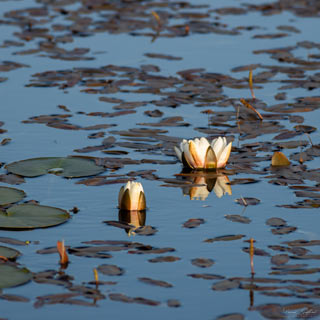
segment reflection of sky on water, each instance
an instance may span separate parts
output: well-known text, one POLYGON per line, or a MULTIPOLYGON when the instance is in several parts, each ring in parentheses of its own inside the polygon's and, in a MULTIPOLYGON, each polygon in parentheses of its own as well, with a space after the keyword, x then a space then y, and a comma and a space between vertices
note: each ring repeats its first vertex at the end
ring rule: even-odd
MULTIPOLYGON (((202 242, 207 238, 231 233, 241 234, 258 239, 257 246, 265 248, 271 243, 299 238, 310 239, 319 239, 318 218, 313 210, 291 210, 275 207, 275 204, 290 203, 298 200, 288 188, 271 185, 264 181, 254 184, 232 186, 232 195, 223 197, 209 196, 203 201, 191 201, 186 197, 182 197, 180 188, 161 188, 162 181, 150 181, 142 180, 149 206, 147 222, 159 230, 155 237, 135 237, 135 240, 158 247, 172 247, 176 249, 175 255, 183 259, 177 262, 148 265, 148 255, 133 257, 127 254, 115 253, 111 262, 125 268, 127 273, 114 288, 102 288, 103 292, 122 292, 130 296, 146 296, 164 302, 169 298, 178 298, 184 307, 177 309, 170 309, 163 306, 154 308, 106 301, 99 302, 101 307, 93 309, 60 305, 34 310, 31 303, 23 305, 23 312, 32 314, 32 319, 55 319, 65 313, 74 312, 78 319, 86 319, 93 314, 98 318, 106 317, 124 319, 133 314, 155 318, 155 311, 159 318, 192 319, 198 316, 200 309, 206 319, 226 312, 226 300, 228 304, 227 312, 246 312, 249 305, 249 291, 237 290, 222 293, 210 290, 212 282, 192 279, 187 274, 200 271, 190 264, 190 259, 201 256, 214 259, 216 263, 208 272, 228 276, 249 276, 249 257, 240 250, 246 245, 241 240, 208 244, 202 242), (233 201, 243 196, 251 196, 261 199, 261 205, 247 208, 244 214, 253 220, 249 225, 232 223, 223 217, 227 214, 241 214, 242 208, 233 201), (265 220, 273 216, 280 216, 299 229, 292 234, 270 239, 270 230, 265 225, 265 220), (137 285, 137 276, 148 276, 173 283, 175 287, 169 290, 137 285), (184 230, 181 225, 190 218, 205 218, 206 224, 192 230, 184 230)), ((73 154, 71 150, 99 143, 87 139, 88 131, 67 131, 50 128, 39 124, 20 124, 23 119, 42 114, 65 113, 56 106, 65 105, 73 112, 69 122, 83 126, 101 123, 118 123, 114 130, 128 129, 138 122, 152 122, 158 119, 147 119, 143 114, 144 110, 156 109, 151 105, 138 108, 135 114, 110 119, 77 115, 76 111, 109 111, 111 105, 97 101, 99 96, 81 93, 78 86, 68 89, 68 94, 56 88, 25 88, 33 73, 49 70, 88 66, 97 67, 108 64, 136 66, 143 64, 155 64, 161 68, 160 74, 174 75, 178 70, 203 67, 209 72, 227 73, 237 77, 248 77, 247 73, 230 73, 233 67, 254 63, 273 65, 278 63, 267 55, 252 55, 253 50, 292 45, 303 40, 318 41, 318 35, 314 32, 320 24, 319 19, 299 18, 287 13, 263 18, 257 12, 242 16, 223 16, 222 21, 232 26, 247 25, 258 25, 264 29, 257 29, 250 32, 243 31, 241 36, 229 36, 197 34, 184 38, 159 38, 151 44, 150 38, 102 33, 86 38, 75 38, 75 42, 68 44, 64 48, 91 47, 91 52, 87 55, 96 57, 94 61, 73 61, 69 62, 40 57, 36 55, 12 56, 13 52, 35 47, 36 40, 21 48, 13 47, 1 49, 1 59, 29 64, 32 68, 24 68, 2 74, 10 79, 0 85, 1 101, 1 120, 5 122, 3 128, 9 131, 0 138, 10 137, 13 141, 1 150, 1 162, 9 162, 27 158, 45 156, 62 156, 73 154), (250 40, 253 34, 277 32, 276 25, 293 25, 303 32, 285 38, 272 40, 250 40), (170 61, 146 58, 143 54, 148 52, 170 54, 183 57, 181 61, 170 61)), ((39 245, 32 244, 24 249, 19 262, 35 272, 58 267, 58 257, 54 255, 41 256, 34 253, 38 249, 54 245, 58 239, 65 239, 66 245, 80 246, 81 241, 97 239, 110 239, 129 240, 122 230, 106 226, 102 221, 116 219, 118 212, 116 207, 119 185, 92 187, 75 184, 75 180, 69 180, 50 175, 32 179, 26 179, 26 183, 17 187, 26 191, 28 199, 37 199, 44 205, 50 205, 68 209, 77 206, 81 211, 68 223, 56 228, 21 233, 2 231, 1 235, 25 240, 40 241, 39 245)), ((207 116, 202 114, 191 105, 183 105, 176 109, 162 108, 166 116, 183 115, 185 121, 191 123, 193 127, 167 128, 169 135, 188 138, 202 135, 191 128, 207 125, 207 116)), ((89 281, 93 278, 92 269, 105 261, 72 256, 67 273, 76 277, 75 282, 89 281)), ((31 297, 33 302, 38 295, 64 292, 63 288, 33 283, 4 292, 31 297)), ((277 103, 273 98, 280 84, 270 83, 255 91, 257 97, 269 104, 277 103)), ((2 316, 20 319, 22 310, 7 302, 0 301, 2 316)), ((0 13, 12 9, 38 5, 31 1, 1 1, 0 13)), ((111 96, 131 101, 151 100, 160 98, 147 94, 131 94, 119 93, 111 96)), ((171 177, 180 169, 180 162, 175 165, 160 165, 156 167, 158 176, 171 177)), ((255 260, 255 270, 265 277, 270 270, 268 258, 258 256, 255 260)), ((287 91, 288 102, 298 96, 317 95, 315 91, 295 89, 287 91)), ((311 113, 300 114, 306 119, 305 124, 318 126, 319 110, 311 113)), ((0 43, 9 38, 18 28, 1 25, 0 43)), ((131 170, 155 169, 154 165, 144 164, 137 166, 126 166, 115 173, 124 174, 131 170)), ((250 96, 249 90, 238 90, 225 88, 224 92, 231 97, 250 96)), ((130 151, 130 157, 138 159, 156 156, 130 151)), ((256 295, 257 303, 277 300, 256 295)), ((310 51, 299 49, 294 53, 303 57, 310 51)), ((311 135, 314 143, 319 143, 319 132, 311 135)), ((256 140, 261 141, 271 139, 273 135, 267 135, 256 140)), ((236 175, 237 178, 258 177, 253 175, 236 175)), ((225 6, 227 2, 221 0, 214 5, 225 6)), ((289 298, 283 303, 290 303, 298 299, 289 298)), ((317 268, 316 262, 310 260, 308 264, 317 268)), ((319 167, 315 159, 309 166, 319 167)), ((238 5, 239 1, 227 1, 232 5, 238 5)), ((98 151, 88 155, 102 156, 98 151)), ((314 275, 303 277, 310 280, 314 279, 314 275)), ((267 167, 269 163, 262 163, 260 167, 267 167)), ((115 136, 120 141, 125 141, 121 136, 115 136)), ((247 317, 258 316, 255 312, 247 317)), ((160 159, 169 159, 161 154, 160 159)), ((232 110, 228 107, 220 110, 232 110)), ((2 167, 0 173, 6 172, 2 167)))

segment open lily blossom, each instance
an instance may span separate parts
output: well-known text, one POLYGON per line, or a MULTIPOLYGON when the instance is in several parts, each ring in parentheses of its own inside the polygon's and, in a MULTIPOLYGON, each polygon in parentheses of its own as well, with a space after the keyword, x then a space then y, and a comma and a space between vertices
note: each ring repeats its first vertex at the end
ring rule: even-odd
POLYGON ((146 208, 146 201, 144 191, 142 186, 141 183, 132 181, 128 181, 126 185, 121 187, 120 192, 119 190, 118 202, 119 208, 122 210, 134 210, 138 211, 147 209, 146 208))
POLYGON ((207 169, 205 170, 224 168, 226 165, 230 155, 232 144, 232 142, 228 143, 225 137, 219 137, 214 139, 210 144, 206 138, 203 137, 199 139, 197 138, 193 140, 183 140, 180 144, 180 148, 174 147, 177 156, 184 166, 191 169, 207 169))

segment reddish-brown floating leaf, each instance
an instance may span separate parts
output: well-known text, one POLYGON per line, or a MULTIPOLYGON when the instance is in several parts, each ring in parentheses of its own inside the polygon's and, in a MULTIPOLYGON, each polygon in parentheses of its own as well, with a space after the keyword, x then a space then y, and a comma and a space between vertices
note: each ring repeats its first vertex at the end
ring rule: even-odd
POLYGON ((231 185, 244 184, 250 184, 259 182, 260 181, 255 179, 249 178, 241 178, 237 179, 233 179, 229 184, 231 185))
POLYGON ((295 227, 289 226, 286 226, 277 228, 271 230, 273 234, 279 235, 288 234, 297 230, 297 228, 295 227))
POLYGON ((139 235, 143 235, 148 236, 153 235, 157 232, 159 231, 154 227, 150 226, 143 226, 141 227, 140 227, 134 230, 135 233, 139 235))
POLYGON ((13 140, 10 138, 7 138, 3 139, 0 143, 0 145, 5 145, 11 142, 13 140))
POLYGON ((277 254, 279 255, 272 256, 271 261, 271 263, 277 265, 281 265, 286 264, 289 260, 289 256, 286 254, 277 254))
POLYGON ((225 280, 220 281, 213 284, 212 289, 212 290, 221 291, 231 290, 232 289, 239 288, 241 282, 234 280, 225 279, 225 280))
POLYGON ((161 110, 156 109, 155 110, 149 111, 145 111, 144 114, 150 117, 161 117, 163 116, 163 112, 159 111, 161 110))
POLYGON ((205 242, 212 243, 212 242, 221 241, 229 241, 238 240, 246 236, 241 234, 240 234, 238 235, 229 235, 219 236, 214 238, 210 238, 203 241, 205 242))
POLYGON ((123 294, 116 293, 113 293, 109 294, 109 296, 110 300, 122 302, 127 303, 133 303, 133 298, 127 296, 123 294))
POLYGON ((203 273, 205 274, 188 274, 188 276, 189 276, 196 279, 215 280, 221 280, 226 278, 223 276, 213 274, 209 274, 203 273))
POLYGON ((273 227, 281 227, 286 226, 286 221, 283 219, 275 217, 267 219, 266 224, 273 227))
POLYGON ((135 297, 134 299, 133 297, 133 302, 136 303, 145 305, 154 306, 156 306, 162 304, 158 301, 153 300, 144 298, 142 297, 135 297))
POLYGON ((13 185, 17 185, 21 184, 25 182, 24 178, 20 176, 13 174, 10 173, 6 174, 0 175, 0 182, 7 183, 13 185))
POLYGON ((168 302, 167 303, 168 307, 175 308, 181 307, 181 304, 179 300, 175 299, 170 299, 166 301, 168 302))
POLYGON ((1 294, 0 297, 0 299, 7 300, 7 301, 20 302, 29 302, 30 300, 30 299, 23 296, 8 294, 1 294))
POLYGON ((6 237, 0 237, 0 242, 9 244, 14 245, 20 245, 25 246, 29 244, 31 242, 27 241, 22 241, 17 239, 6 237))
MULTIPOLYGON (((261 256, 270 256, 270 254, 265 251, 262 249, 261 249, 254 247, 254 255, 261 256)), ((250 248, 246 247, 241 250, 245 251, 243 252, 250 253, 250 248)))
POLYGON ((192 264, 201 268, 207 268, 213 265, 214 263, 215 262, 211 259, 201 258, 194 258, 196 259, 192 259, 191 262, 192 264))
POLYGON ((151 53, 148 53, 144 54, 144 55, 150 58, 164 59, 169 60, 182 60, 182 58, 181 57, 177 57, 169 55, 161 54, 151 53))
POLYGON ((245 198, 241 198, 234 200, 239 204, 245 206, 252 205, 256 205, 260 203, 260 200, 256 198, 244 197, 245 198))
POLYGON ((270 319, 284 319, 286 318, 286 314, 285 314, 283 309, 281 305, 277 304, 264 304, 266 305, 261 305, 254 308, 255 310, 259 311, 261 315, 265 318, 270 319))
POLYGON ((247 224, 251 223, 251 219, 247 217, 239 215, 225 215, 225 218, 233 222, 235 222, 247 224))
POLYGON ((202 224, 206 222, 204 221, 206 220, 199 218, 195 219, 190 219, 183 224, 183 227, 188 228, 193 228, 197 227, 202 224))
POLYGON ((134 297, 136 298, 129 297, 123 294, 114 293, 110 293, 109 296, 110 300, 122 302, 127 303, 136 303, 148 305, 152 306, 156 306, 160 304, 160 302, 153 300, 147 299, 140 297, 134 297))
POLYGON ((230 314, 225 314, 217 317, 216 320, 243 320, 245 319, 244 315, 243 315, 239 313, 228 313, 230 314))
POLYGON ((292 246, 294 247, 299 246, 297 247, 312 246, 316 246, 320 245, 320 240, 308 240, 298 239, 300 240, 296 240, 284 242, 282 243, 289 245, 287 246, 292 246))
POLYGON ((166 288, 170 288, 174 286, 173 285, 165 281, 152 279, 150 278, 144 277, 140 277, 142 278, 138 278, 138 280, 147 284, 158 286, 166 288))
POLYGON ((97 270, 101 273, 106 275, 113 276, 120 276, 124 274, 124 270, 121 268, 115 265, 112 265, 105 264, 98 266, 97 270))
POLYGON ((181 258, 173 256, 161 256, 154 258, 147 260, 152 263, 165 262, 174 262, 180 260, 181 260, 181 258))

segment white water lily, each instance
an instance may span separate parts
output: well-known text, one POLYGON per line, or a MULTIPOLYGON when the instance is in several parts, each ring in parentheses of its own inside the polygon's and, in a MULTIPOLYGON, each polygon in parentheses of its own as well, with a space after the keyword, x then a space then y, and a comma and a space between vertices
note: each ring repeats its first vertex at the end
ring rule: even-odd
POLYGON ((232 145, 231 141, 228 145, 225 137, 219 137, 214 139, 210 144, 206 138, 203 137, 199 139, 197 138, 193 140, 183 140, 180 144, 180 148, 174 147, 177 156, 184 166, 191 169, 215 169, 224 168, 226 165, 230 155, 232 145))
POLYGON ((144 191, 142 186, 141 183, 132 181, 128 181, 126 185, 121 187, 120 192, 119 190, 118 202, 119 208, 122 210, 136 210, 138 211, 147 209, 146 208, 146 201, 144 191))

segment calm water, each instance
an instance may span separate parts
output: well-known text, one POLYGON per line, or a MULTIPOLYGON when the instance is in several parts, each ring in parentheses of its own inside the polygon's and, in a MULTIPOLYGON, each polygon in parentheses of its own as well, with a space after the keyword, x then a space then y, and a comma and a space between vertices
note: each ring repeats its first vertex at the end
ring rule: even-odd
MULTIPOLYGON (((218 280, 194 279, 186 275, 193 273, 210 273, 227 277, 250 277, 249 255, 241 250, 249 245, 242 241, 254 237, 257 247, 274 255, 282 252, 269 250, 268 246, 296 239, 320 240, 318 209, 291 209, 275 207, 282 204, 291 204, 301 200, 288 188, 270 184, 265 176, 241 173, 228 178, 257 178, 259 183, 232 185, 232 194, 217 198, 213 191, 204 201, 192 201, 178 188, 163 187, 164 181, 138 179, 144 186, 148 207, 146 224, 156 227, 158 231, 154 236, 128 236, 124 230, 108 226, 102 221, 118 219, 117 199, 120 183, 95 187, 75 184, 76 180, 70 180, 51 175, 34 178, 26 178, 26 182, 16 187, 27 192, 27 200, 36 199, 42 204, 68 210, 76 206, 81 210, 67 223, 57 227, 23 232, 1 231, 0 236, 32 241, 30 245, 16 248, 23 253, 17 262, 35 273, 47 270, 59 270, 58 254, 39 255, 36 250, 54 246, 57 240, 64 239, 66 244, 73 247, 81 246, 83 241, 98 240, 124 240, 141 242, 156 247, 174 247, 176 252, 163 254, 182 258, 177 262, 151 263, 147 261, 158 254, 133 255, 126 251, 112 252, 112 259, 87 258, 70 255, 71 262, 65 273, 74 277, 73 284, 83 284, 93 279, 93 269, 102 264, 114 264, 125 269, 125 275, 116 277, 100 276, 101 281, 117 281, 116 285, 98 287, 107 298, 97 302, 96 307, 56 304, 35 308, 34 304, 39 296, 69 292, 66 287, 32 282, 25 285, 3 290, 5 294, 19 295, 29 298, 29 303, 0 300, 0 317, 11 319, 44 319, 68 318, 87 319, 94 315, 96 319, 161 318, 176 319, 213 319, 227 313, 241 313, 247 320, 264 318, 257 310, 250 310, 250 290, 213 291, 210 286, 218 280), (131 297, 142 297, 159 301, 161 305, 155 307, 111 301, 107 296, 111 293, 122 293, 131 297), (265 222, 269 217, 280 217, 286 220, 288 225, 297 227, 297 231, 284 235, 273 235, 265 222), (240 240, 205 243, 205 239, 229 234, 244 234, 244 238, 240 240), (262 200, 258 206, 248 206, 245 211, 234 201, 242 197, 253 197, 262 200), (139 276, 170 282, 173 288, 151 286, 138 281, 139 276), (191 264, 193 258, 210 258, 216 262, 212 267, 202 269, 191 264), (182 224, 190 218, 202 218, 207 222, 194 229, 183 228, 182 224), (252 220, 250 224, 231 222, 224 217, 228 214, 244 215, 252 220), (182 305, 178 308, 169 308, 165 302, 169 299, 178 299, 182 305)), ((221 21, 231 28, 241 26, 259 26, 256 30, 244 31, 238 36, 192 33, 187 37, 165 38, 159 37, 152 43, 149 37, 103 32, 87 37, 75 37, 74 42, 59 45, 68 50, 78 47, 90 48, 89 56, 94 57, 93 61, 66 61, 51 59, 40 54, 14 55, 17 51, 35 48, 40 38, 26 43, 24 47, 1 48, 1 59, 26 64, 30 67, 0 73, 9 79, 0 84, 2 129, 8 130, 0 138, 12 138, 11 143, 1 147, 1 162, 6 163, 36 157, 77 155, 73 150, 101 143, 101 139, 88 139, 87 135, 96 131, 62 130, 48 127, 43 124, 23 124, 22 121, 37 115, 64 114, 57 105, 66 105, 72 115, 69 122, 83 126, 114 122, 117 126, 103 131, 109 136, 112 130, 127 130, 138 126, 139 122, 157 122, 159 118, 148 118, 143 111, 159 108, 164 112, 164 117, 181 116, 192 126, 186 127, 158 127, 169 131, 165 135, 183 138, 192 138, 202 135, 194 128, 207 126, 208 118, 201 111, 210 107, 196 108, 191 104, 184 104, 177 108, 156 107, 150 103, 136 109, 136 113, 114 118, 89 117, 76 112, 111 112, 113 104, 98 101, 100 94, 86 94, 79 91, 85 87, 75 86, 69 89, 26 87, 34 73, 50 70, 62 70, 77 67, 98 67, 109 64, 139 68, 143 64, 156 64, 161 70, 159 74, 165 76, 176 76, 176 72, 186 69, 205 68, 207 72, 227 74, 239 78, 248 76, 248 71, 232 73, 231 68, 249 64, 280 65, 266 54, 254 55, 252 51, 294 45, 300 41, 318 41, 318 35, 312 31, 320 29, 320 18, 301 18, 285 11, 279 15, 263 16, 258 12, 250 12, 246 14, 221 16, 221 21), (275 28, 280 25, 293 26, 301 31, 279 39, 252 39, 253 34, 282 32, 275 28), (184 58, 178 61, 148 58, 143 54, 152 52, 171 55, 184 58)), ((126 174, 131 171, 152 169, 161 178, 172 178, 181 171, 181 164, 163 165, 145 164, 125 166, 113 174, 126 174)), ((271 297, 256 291, 254 295, 254 306, 272 303, 287 304, 301 302, 319 303, 317 298, 300 299, 296 294, 290 297, 271 297)), ((255 89, 255 95, 269 106, 280 102, 274 99, 280 83, 269 82, 260 85, 264 88, 255 89)), ((0 15, 12 10, 41 6, 34 1, 0 1, 0 15)), ((256 277, 268 277, 271 270, 270 257, 254 256, 256 277)), ((108 95, 126 101, 144 101, 159 100, 158 96, 150 94, 120 93, 108 95)), ((130 152, 125 157, 136 159, 147 158, 165 160, 175 160, 161 153, 150 155, 133 149, 115 147, 130 152)), ((286 102, 292 102, 296 97, 320 95, 318 89, 311 91, 297 88, 286 91, 286 102)), ((0 44, 7 40, 19 41, 13 34, 21 29, 1 23, 0 44)), ((302 114, 305 125, 317 127, 319 122, 319 110, 302 114)), ((250 97, 250 90, 224 88, 223 93, 231 98, 250 97)), ((318 273, 313 274, 278 276, 278 279, 299 279, 315 281, 319 278, 318 273)), ((203 1, 213 8, 235 6, 240 7, 239 1, 220 1, 214 4, 210 1, 203 1)), ((310 269, 318 267, 318 260, 290 260, 288 264, 306 263, 310 269)), ((318 53, 316 49, 299 49, 293 52, 301 58, 318 53)), ((247 143, 270 141, 275 133, 242 142, 247 143)), ((307 163, 308 168, 319 168, 319 157, 307 163)), ((314 144, 319 144, 320 138, 318 130, 310 135, 314 144)), ((270 161, 256 163, 259 170, 270 166, 270 161)), ((98 151, 87 154, 96 157, 104 157, 103 153, 98 151)), ((319 246, 309 247, 313 254, 319 254, 319 246)), ((295 124, 283 121, 285 127, 290 130, 295 124)), ((287 79, 284 74, 278 74, 273 80, 287 79)), ((115 135, 117 142, 128 140, 124 137, 115 135)), ((68 23, 60 16, 54 23, 68 23)), ((232 106, 216 110, 234 111, 232 106)), ((317 182, 307 181, 306 185, 314 186, 317 182)), ((286 313, 289 320, 297 315, 286 313)), ((208 12, 207 8, 200 9, 196 12, 208 12)), ((293 150, 285 150, 286 155, 290 155, 293 150)), ((4 175, 6 171, 2 166, 0 173, 4 175)), ((77 8, 76 3, 69 8, 77 8)))

